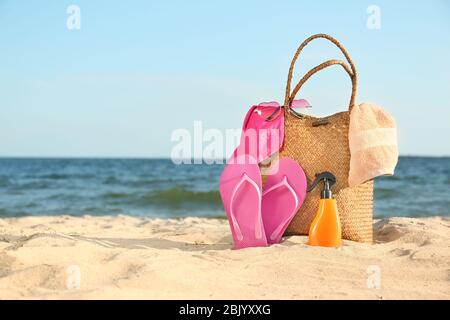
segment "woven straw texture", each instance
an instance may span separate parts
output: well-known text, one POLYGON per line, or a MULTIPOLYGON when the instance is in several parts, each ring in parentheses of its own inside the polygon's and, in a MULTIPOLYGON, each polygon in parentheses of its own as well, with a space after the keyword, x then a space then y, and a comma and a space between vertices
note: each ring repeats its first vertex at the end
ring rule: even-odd
MULTIPOLYGON (((332 172, 338 180, 332 190, 336 199, 341 221, 342 235, 344 239, 362 242, 372 242, 373 181, 349 188, 348 177, 350 161, 350 155, 348 138, 349 122, 349 112, 355 103, 356 93, 357 75, 355 67, 346 50, 336 39, 324 34, 318 34, 309 38, 302 43, 294 56, 289 70, 288 81, 286 88, 285 113, 285 143, 280 153, 280 157, 289 157, 297 161, 303 168, 309 181, 313 181, 316 173, 326 171, 332 172), (348 111, 342 112, 323 118, 319 118, 295 113, 290 107, 293 99, 304 83, 315 73, 332 65, 341 65, 350 77, 352 82, 352 92, 348 111), (350 69, 346 63, 339 60, 330 60, 323 63, 310 70, 300 81, 290 94, 290 84, 295 62, 301 50, 312 40, 317 38, 324 38, 332 42, 341 49, 349 64, 350 69)), ((310 225, 317 211, 320 197, 321 186, 308 193, 305 201, 286 231, 286 235, 303 234, 308 234, 310 225)))
MULTIPOLYGON (((348 112, 342 112, 328 117, 328 124, 312 128, 312 122, 318 119, 313 117, 297 118, 292 115, 288 115, 285 121, 285 145, 279 157, 289 157, 297 161, 303 168, 309 181, 313 181, 316 173, 326 171, 332 172, 338 180, 333 187, 333 192, 336 199, 342 227, 342 235, 344 239, 365 242, 372 242, 372 218, 373 196, 373 181, 367 182, 352 188, 348 187, 348 178, 350 154, 348 144, 348 129, 349 119, 348 112)), ((286 231, 287 235, 298 234, 308 234, 310 225, 318 209, 321 187, 317 187, 308 194, 299 211, 294 218, 286 231)))

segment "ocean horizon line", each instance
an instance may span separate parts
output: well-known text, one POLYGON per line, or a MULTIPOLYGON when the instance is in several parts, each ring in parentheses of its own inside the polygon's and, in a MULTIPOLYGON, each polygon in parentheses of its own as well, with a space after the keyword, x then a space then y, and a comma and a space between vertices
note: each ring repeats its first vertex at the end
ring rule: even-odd
MULTIPOLYGON (((169 157, 155 156, 89 156, 0 156, 0 160, 34 160, 32 159, 41 160, 162 160, 185 161, 191 161, 193 162, 201 160, 202 164, 206 161, 222 161, 224 162, 228 159, 224 158, 208 158, 204 159, 194 158, 179 158, 173 159, 169 157)), ((450 155, 424 155, 400 154, 399 157, 406 158, 450 158, 450 155)))

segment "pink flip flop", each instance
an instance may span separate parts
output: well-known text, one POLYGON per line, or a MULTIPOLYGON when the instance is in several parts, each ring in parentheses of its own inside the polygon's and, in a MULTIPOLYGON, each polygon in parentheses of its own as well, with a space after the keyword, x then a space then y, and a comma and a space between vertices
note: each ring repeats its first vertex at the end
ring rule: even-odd
POLYGON ((267 240, 269 244, 278 243, 289 224, 303 203, 306 195, 307 181, 304 171, 298 163, 289 158, 282 158, 278 164, 278 170, 271 175, 268 175, 265 186, 262 198, 262 213, 265 232, 267 236, 267 240))
POLYGON ((262 198, 262 188, 261 175, 256 160, 247 155, 237 156, 236 162, 227 164, 220 178, 220 191, 225 210, 230 224, 235 249, 249 247, 268 246, 267 241, 262 220, 261 204, 262 198))

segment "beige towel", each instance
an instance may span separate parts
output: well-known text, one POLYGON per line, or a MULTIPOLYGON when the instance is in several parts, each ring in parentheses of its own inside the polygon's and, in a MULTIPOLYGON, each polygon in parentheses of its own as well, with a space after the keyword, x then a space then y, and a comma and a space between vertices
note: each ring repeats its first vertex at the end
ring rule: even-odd
POLYGON ((353 108, 350 115, 349 138, 349 144, 351 156, 350 161, 349 182, 349 186, 352 187, 382 175, 393 175, 398 159, 397 132, 395 121, 388 113, 381 108, 373 104, 364 103, 353 108))

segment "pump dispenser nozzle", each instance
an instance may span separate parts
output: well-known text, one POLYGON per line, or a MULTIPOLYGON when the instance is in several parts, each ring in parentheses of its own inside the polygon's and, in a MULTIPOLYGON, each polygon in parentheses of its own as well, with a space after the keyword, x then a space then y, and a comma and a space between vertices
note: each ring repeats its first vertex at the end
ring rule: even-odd
POLYGON ((321 193, 321 199, 332 199, 332 193, 331 188, 336 182, 336 177, 330 172, 325 171, 327 172, 318 173, 315 175, 315 179, 312 184, 308 187, 307 191, 309 192, 315 188, 319 182, 323 180, 324 182, 324 188, 321 193))

